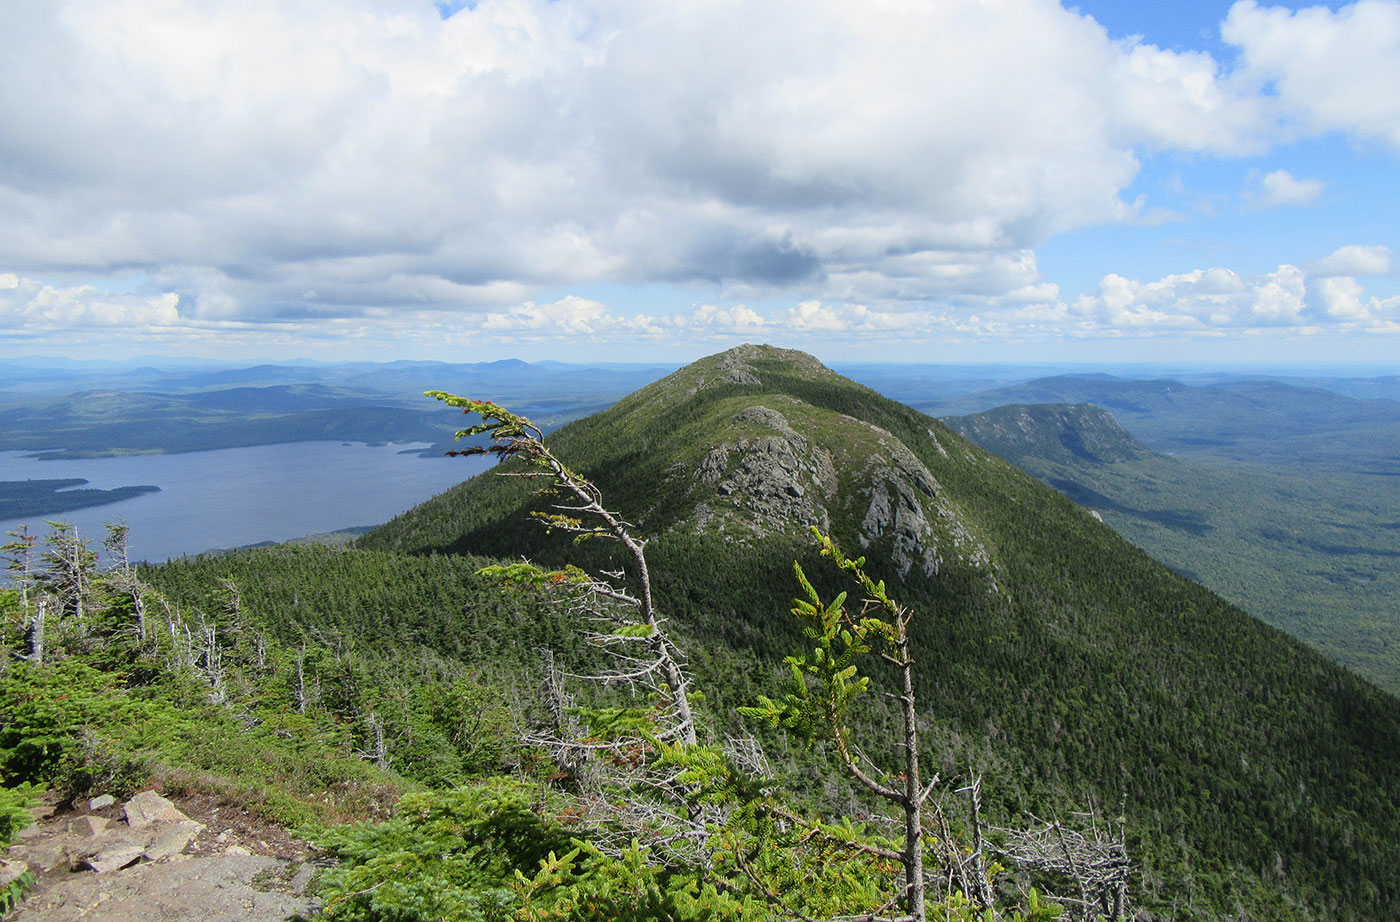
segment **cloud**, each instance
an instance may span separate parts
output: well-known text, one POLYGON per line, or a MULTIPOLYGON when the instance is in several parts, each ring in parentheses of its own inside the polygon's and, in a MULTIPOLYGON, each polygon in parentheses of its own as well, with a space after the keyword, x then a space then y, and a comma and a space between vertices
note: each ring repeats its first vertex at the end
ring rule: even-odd
POLYGON ((1328 256, 1309 265, 1309 270, 1312 275, 1321 277, 1340 276, 1375 276, 1390 273, 1392 266, 1392 253, 1388 247, 1379 245, 1373 246, 1350 245, 1341 247, 1328 256))
MULTIPOLYGON (((1272 121, 1257 95, 1242 92, 1210 56, 1114 40, 1094 20, 1042 0, 858 6, 836 0, 738 0, 730 4, 636 0, 481 0, 446 17, 428 0, 318 0, 213 6, 191 0, 61 0, 25 5, 7 20, 7 52, 0 60, 0 262, 46 276, 135 270, 170 279, 202 317, 261 321, 360 316, 371 307, 452 307, 500 314, 540 289, 607 281, 709 285, 733 298, 787 294, 859 302, 998 295, 1039 283, 1031 250, 1054 233, 1134 216, 1121 194, 1136 178, 1142 148, 1234 154, 1267 146, 1272 121)), ((1246 9, 1235 27, 1246 38, 1255 32, 1246 9)))
POLYGON ((1390 0, 1363 0, 1334 11, 1319 5, 1297 10, 1280 7, 1262 8, 1251 0, 1241 0, 1232 6, 1221 30, 1223 40, 1240 48, 1242 62, 1239 78, 1271 93, 1281 116, 1291 121, 1296 131, 1306 134, 1342 131, 1380 140, 1400 150, 1400 5, 1390 0))
POLYGON ((760 338, 799 347, 881 349, 904 355, 916 344, 1082 339, 1212 338, 1230 334, 1400 334, 1400 298, 1370 295, 1358 279, 1390 272, 1391 252, 1385 246, 1349 245, 1302 267, 1289 264, 1250 278, 1223 267, 1196 269, 1145 281, 1110 272, 1094 292, 1066 301, 1054 285, 1032 285, 1004 294, 914 304, 805 299, 758 308, 744 303, 703 303, 665 315, 622 311, 600 300, 572 294, 549 302, 524 301, 504 309, 466 311, 437 307, 365 307, 352 317, 303 316, 249 319, 227 316, 219 299, 227 278, 184 279, 200 292, 192 299, 174 291, 114 292, 90 285, 54 286, 12 272, 0 274, 0 342, 40 341, 108 353, 119 343, 154 351, 209 352, 226 355, 236 348, 271 354, 382 357, 386 350, 419 349, 447 357, 516 343, 548 347, 573 357, 589 346, 626 344, 681 348, 697 342, 731 343, 760 338))
MULTIPOLYGON (((1144 157, 1161 150, 1222 157, 1260 153, 1285 139, 1338 130, 1400 146, 1400 3, 1366 0, 1342 9, 1274 10, 1243 1, 1232 8, 1222 35, 1240 51, 1238 64, 1110 36, 1094 19, 1044 0, 853 5, 843 0, 676 0, 483 0, 442 10, 429 0, 314 0, 213 5, 192 0, 57 0, 18 6, 6 20, 6 53, 0 57, 0 264, 29 279, 145 278, 153 295, 116 297, 70 285, 68 309, 25 307, 26 330, 47 316, 79 325, 126 310, 131 322, 209 331, 267 324, 271 335, 372 336, 425 324, 445 335, 709 336, 785 323, 808 333, 1011 329, 1018 323, 1091 328, 1108 309, 1133 328, 1216 323, 1217 314, 1282 322, 1295 315, 1285 282, 1241 281, 1260 301, 1215 289, 1223 268, 1103 288, 1079 315, 1039 273, 1034 250, 1054 234, 1102 223, 1155 220, 1150 205, 1124 199, 1144 157), (691 286, 724 303, 664 316, 619 316, 584 297, 543 303, 539 291, 584 290, 597 281, 691 286), (761 315, 744 303, 790 304, 761 315)), ((1322 183, 1277 170, 1259 180, 1259 201, 1281 205, 1316 200, 1322 183)), ((1338 255, 1313 275, 1364 276, 1365 254, 1338 255)))
POLYGON ((1308 270, 1287 263, 1259 277, 1244 278, 1227 269, 1216 268, 1171 275, 1148 283, 1112 274, 1103 279, 1097 292, 1077 298, 1068 311, 1081 321, 1079 332, 1135 331, 1141 334, 1174 333, 1218 334, 1271 328, 1310 332, 1326 329, 1349 332, 1394 333, 1399 298, 1370 297, 1354 275, 1375 274, 1388 269, 1390 254, 1386 247, 1347 246, 1310 265, 1308 270))
POLYGON ((55 287, 12 273, 0 273, 0 329, 10 336, 81 327, 167 328, 180 324, 179 297, 172 292, 149 296, 112 294, 90 285, 55 287))
POLYGON ((1266 173, 1260 180, 1259 200, 1266 206, 1295 205, 1312 203, 1320 196, 1324 188, 1324 183, 1316 179, 1297 179, 1288 172, 1281 169, 1266 173))

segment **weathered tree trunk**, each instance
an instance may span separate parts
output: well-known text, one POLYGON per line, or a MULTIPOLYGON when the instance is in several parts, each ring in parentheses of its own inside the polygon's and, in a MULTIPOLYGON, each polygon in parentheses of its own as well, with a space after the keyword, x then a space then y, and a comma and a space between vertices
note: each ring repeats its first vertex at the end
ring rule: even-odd
POLYGON ((303 641, 300 646, 296 659, 296 672, 297 678, 296 699, 297 709, 300 714, 305 715, 307 706, 307 700, 304 665, 307 644, 303 641))
POLYGON ((40 598, 37 604, 35 613, 31 622, 29 659, 35 663, 42 664, 44 660, 45 650, 44 650, 47 598, 40 598))
POLYGON ((907 907, 910 918, 916 922, 926 922, 926 885, 923 861, 923 824, 922 807, 926 793, 922 788, 919 759, 916 702, 913 680, 913 664, 907 630, 908 616, 902 612, 898 617, 898 652, 903 688, 900 696, 904 729, 905 769, 903 804, 905 815, 905 844, 903 861, 906 877, 907 907))

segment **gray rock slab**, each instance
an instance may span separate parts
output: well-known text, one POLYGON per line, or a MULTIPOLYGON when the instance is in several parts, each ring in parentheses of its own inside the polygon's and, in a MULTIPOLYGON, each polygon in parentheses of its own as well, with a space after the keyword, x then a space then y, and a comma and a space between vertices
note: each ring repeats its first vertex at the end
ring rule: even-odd
POLYGON ((90 800, 88 804, 89 810, 94 811, 110 806, 116 803, 115 798, 109 794, 104 794, 90 800))
POLYGON ((260 856, 226 856, 217 858, 194 857, 175 862, 144 863, 112 875, 69 874, 21 903, 5 922, 227 922, 283 922, 289 915, 311 911, 316 902, 279 890, 260 891, 251 885, 251 880, 279 872, 283 866, 277 859, 260 856))
POLYGON ((317 869, 313 862, 307 861, 298 868, 289 885, 291 893, 298 896, 303 895, 315 874, 317 869))
POLYGON ((42 837, 12 844, 11 854, 22 859, 39 868, 65 867, 72 863, 71 855, 73 839, 67 836, 42 837))
POLYGON ((155 822, 169 822, 174 823, 188 820, 188 817, 176 808, 170 801, 153 791, 143 791, 132 797, 124 807, 124 815, 129 826, 136 827, 142 826, 155 822))
POLYGON ((144 853, 149 860, 158 860, 181 853, 205 826, 191 819, 171 824, 161 824, 150 844, 146 846, 144 853))
POLYGON ((87 815, 78 817, 69 821, 68 829, 71 834, 86 838, 92 838, 101 835, 107 828, 110 822, 107 818, 87 815))
POLYGON ((143 845, 120 841, 112 844, 80 860, 80 865, 90 869, 99 874, 108 874, 125 868, 140 860, 146 851, 143 845))

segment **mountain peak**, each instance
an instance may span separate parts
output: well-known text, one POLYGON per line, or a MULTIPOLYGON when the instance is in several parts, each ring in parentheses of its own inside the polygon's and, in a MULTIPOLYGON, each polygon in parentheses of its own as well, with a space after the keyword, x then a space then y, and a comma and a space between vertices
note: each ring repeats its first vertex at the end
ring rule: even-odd
POLYGON ((699 359, 639 391, 630 398, 662 407, 681 402, 701 391, 732 385, 765 390, 771 389, 765 376, 811 380, 823 379, 843 380, 814 357, 804 352, 762 344, 745 344, 699 359))

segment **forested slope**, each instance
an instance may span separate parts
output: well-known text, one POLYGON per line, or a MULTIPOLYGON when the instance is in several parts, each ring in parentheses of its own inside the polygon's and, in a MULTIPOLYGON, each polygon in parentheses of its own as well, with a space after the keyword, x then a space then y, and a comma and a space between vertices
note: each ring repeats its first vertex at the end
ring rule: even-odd
MULTIPOLYGON (((1204 919, 1244 909, 1252 917, 1366 919, 1385 913, 1400 890, 1400 722, 1394 699, 1153 561, 1061 495, 952 433, 939 422, 835 375, 804 355, 761 347, 743 347, 697 363, 550 437, 556 452, 602 488, 607 499, 654 539, 649 550, 662 604, 692 644, 727 647, 761 663, 775 663, 801 636, 786 613, 795 556, 817 574, 804 526, 815 523, 853 550, 865 549, 875 572, 918 608, 919 699, 926 704, 935 762, 950 775, 983 772, 990 802, 1004 817, 1025 810, 1060 813, 1089 804, 1126 811, 1146 905, 1204 919)), ((563 561, 599 553, 544 533, 525 514, 535 503, 528 484, 487 474, 444 494, 362 539, 362 547, 416 553, 473 553, 563 561)), ((722 689, 727 675, 705 676, 722 689)))

